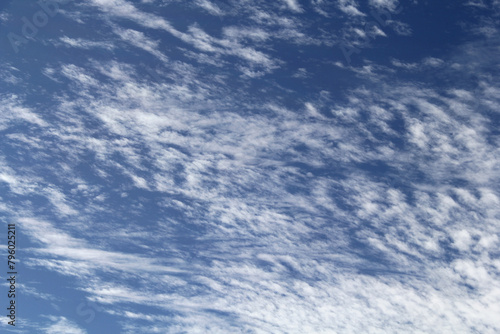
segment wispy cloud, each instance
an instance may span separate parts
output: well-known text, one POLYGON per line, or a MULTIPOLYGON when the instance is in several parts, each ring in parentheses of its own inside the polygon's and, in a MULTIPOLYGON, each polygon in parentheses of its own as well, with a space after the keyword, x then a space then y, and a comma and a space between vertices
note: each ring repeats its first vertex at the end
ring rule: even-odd
MULTIPOLYGON (((497 132, 500 89, 494 75, 484 70, 497 62, 497 50, 488 43, 470 43, 447 55, 363 61, 359 67, 336 65, 332 73, 346 75, 346 87, 331 86, 324 62, 314 63, 318 48, 337 43, 336 33, 361 45, 368 34, 388 37, 389 31, 360 29, 368 18, 363 9, 374 7, 393 11, 398 1, 372 1, 366 6, 354 1, 313 1, 317 17, 349 17, 335 33, 310 34, 315 21, 307 18, 308 2, 291 1, 251 4, 239 2, 222 7, 206 0, 193 3, 216 17, 197 12, 205 18, 224 22, 214 28, 201 22, 180 22, 150 11, 151 2, 94 0, 77 8, 94 13, 104 29, 95 41, 72 33, 54 40, 67 46, 67 52, 83 52, 112 45, 101 55, 50 60, 39 72, 51 97, 42 103, 28 94, 2 94, 0 130, 6 133, 0 157, 1 210, 26 235, 25 268, 58 272, 75 292, 100 305, 124 333, 187 332, 261 332, 284 333, 362 332, 380 328, 385 332, 493 332, 500 329, 496 316, 499 312, 499 176, 500 156, 497 132), (284 43, 293 57, 275 50, 284 43), (245 14, 241 22, 233 20, 237 9, 245 14)), ((87 333, 65 316, 48 316, 39 328, 48 333, 87 333)), ((42 287, 30 293, 49 298, 53 294, 42 287)), ((167 10, 172 2, 161 2, 167 10)))
POLYGON ((48 318, 54 323, 47 327, 43 328, 44 332, 48 334, 84 334, 88 332, 81 328, 71 321, 70 321, 64 317, 49 316, 48 318))
POLYGON ((197 0, 196 3, 199 6, 204 9, 211 14, 219 16, 224 14, 222 10, 220 9, 218 5, 208 0, 197 0))
POLYGON ((291 10, 295 12, 301 12, 303 11, 299 4, 297 0, 283 0, 285 3, 290 9, 291 10))
MULTIPOLYGON (((100 164, 131 180, 130 187, 180 196, 180 201, 166 201, 164 206, 188 215, 191 227, 173 219, 160 225, 165 238, 174 236, 184 229, 195 235, 200 244, 209 243, 211 248, 191 246, 201 260, 190 265, 190 275, 186 275, 187 253, 177 250, 178 260, 163 263, 141 254, 124 253, 93 246, 46 222, 29 218, 18 219, 26 232, 43 246, 33 250, 41 258, 31 258, 28 263, 56 270, 66 275, 88 275, 101 271, 112 271, 120 275, 138 274, 138 268, 160 285, 140 292, 127 285, 107 282, 100 278, 99 291, 83 284, 79 287, 94 301, 113 306, 115 314, 130 320, 134 315, 121 308, 127 305, 146 305, 177 312, 164 327, 195 330, 204 326, 230 331, 230 317, 247 326, 277 332, 317 331, 321 328, 354 330, 380 326, 396 331, 402 331, 408 321, 428 332, 445 318, 451 328, 469 328, 464 318, 485 330, 496 324, 487 316, 497 311, 487 296, 496 289, 497 269, 492 255, 498 242, 489 231, 491 224, 481 225, 479 219, 495 220, 499 197, 488 185, 496 181, 497 147, 488 144, 487 114, 472 112, 478 98, 462 89, 445 96, 413 85, 382 86, 377 90, 352 90, 348 103, 332 106, 323 101, 306 102, 300 112, 271 104, 264 107, 268 113, 249 117, 224 109, 224 96, 213 102, 216 110, 207 116, 202 109, 189 107, 189 102, 207 98, 212 90, 195 92, 196 87, 169 85, 145 85, 134 79, 133 71, 124 64, 100 64, 120 85, 101 83, 98 97, 82 94, 75 102, 117 138, 96 137, 97 142, 85 148, 95 152, 100 164), (211 324, 206 315, 215 311, 224 314, 216 324, 211 324), (447 185, 456 177, 467 181, 468 187, 447 185), (147 148, 147 153, 137 154, 134 147, 140 143, 147 148), (405 133, 395 131, 395 120, 403 122, 405 133), (114 151, 123 157, 120 162, 109 160, 114 151), (295 320, 283 318, 284 304, 295 320), (453 249, 450 260, 440 260, 449 249, 453 249), (329 166, 336 166, 337 174, 329 174, 329 166), (349 248, 352 243, 364 244, 363 248, 349 248), (412 310, 402 317, 401 308, 412 310), (167 286, 176 293, 163 293, 167 286), (365 170, 366 165, 375 166, 373 171, 365 170), (472 284, 478 292, 467 291, 472 284), (467 309, 473 302, 474 312, 467 309), (386 172, 377 175, 379 167, 386 172), (485 315, 475 319, 476 312, 485 315), (202 259, 212 259, 208 265, 202 259)), ((60 74, 77 83, 86 82, 75 67, 62 66, 60 74)), ((497 96, 491 82, 483 87, 484 96, 497 96)), ((81 145, 87 145, 83 130, 75 129, 81 145)), ((145 318, 152 322, 163 318, 158 314, 145 318)), ((438 63, 431 59, 421 64, 438 63)), ((77 147, 61 146, 73 151, 77 147)))
POLYGON ((80 38, 76 38, 76 39, 65 36, 64 36, 60 38, 60 40, 65 45, 69 47, 71 47, 83 49, 102 48, 111 50, 115 47, 111 41, 104 41, 100 42, 96 41, 82 39, 80 38))

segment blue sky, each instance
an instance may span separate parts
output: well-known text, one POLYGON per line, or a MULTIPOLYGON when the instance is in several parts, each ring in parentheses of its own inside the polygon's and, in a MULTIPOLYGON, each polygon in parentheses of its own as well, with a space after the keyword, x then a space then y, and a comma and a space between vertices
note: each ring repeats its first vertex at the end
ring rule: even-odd
MULTIPOLYGON (((423 1, 373 0, 220 0, 106 0, 38 2, 34 1, 3 1, 0 6, 0 192, 1 239, 6 246, 7 223, 17 223, 19 265, 16 329, 2 321, 1 332, 64 334, 103 333, 500 333, 500 136, 499 34, 500 0, 423 1)), ((7 283, 2 283, 2 305, 7 305, 7 283)))

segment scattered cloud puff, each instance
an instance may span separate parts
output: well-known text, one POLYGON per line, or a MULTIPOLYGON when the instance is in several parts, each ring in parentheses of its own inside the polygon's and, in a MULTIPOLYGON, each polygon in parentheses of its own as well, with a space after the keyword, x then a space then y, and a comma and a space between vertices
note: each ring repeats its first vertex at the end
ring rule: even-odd
POLYGON ((395 33, 401 36, 410 36, 412 35, 412 31, 411 27, 407 24, 396 20, 389 20, 385 22, 388 26, 392 28, 395 33))
POLYGON ((43 329, 45 334, 86 334, 87 332, 86 330, 82 329, 73 322, 61 316, 59 317, 52 316, 48 316, 49 320, 50 320, 54 323, 43 329))
POLYGON ((353 16, 364 16, 367 15, 363 13, 359 10, 358 5, 355 0, 339 0, 338 2, 338 6, 340 10, 346 14, 353 16))
POLYGON ((129 43, 134 46, 142 49, 150 53, 156 57, 163 62, 167 62, 168 58, 159 50, 159 41, 154 41, 150 39, 141 32, 131 29, 124 29, 116 28, 115 33, 123 40, 129 43))
POLYGON ((220 16, 224 14, 222 10, 218 7, 218 5, 208 0, 197 0, 196 3, 199 6, 205 10, 209 13, 213 15, 220 16))
POLYGON ((399 0, 369 0, 370 5, 375 7, 378 8, 386 9, 390 11, 395 11, 397 7, 399 4, 399 0))
POLYGON ((289 8, 291 10, 299 13, 303 11, 303 10, 300 6, 297 0, 283 0, 285 3, 289 8))

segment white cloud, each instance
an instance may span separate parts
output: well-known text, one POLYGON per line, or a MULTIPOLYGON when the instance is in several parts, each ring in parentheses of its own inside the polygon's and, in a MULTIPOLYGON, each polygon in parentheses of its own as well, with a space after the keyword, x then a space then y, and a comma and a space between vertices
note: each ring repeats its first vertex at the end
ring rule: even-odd
POLYGON ((18 95, 3 95, 1 101, 0 112, 3 116, 0 122, 0 129, 5 129, 10 126, 11 123, 23 121, 40 127, 47 127, 48 123, 39 115, 29 108, 24 107, 20 101, 18 95))
POLYGON ((28 234, 34 239, 44 244, 45 247, 36 249, 36 253, 67 259, 66 261, 47 261, 32 259, 31 263, 38 265, 45 263, 45 265, 52 263, 54 268, 60 268, 64 274, 77 275, 81 270, 74 271, 81 265, 85 270, 84 275, 87 275, 89 269, 109 271, 140 272, 148 272, 167 273, 182 272, 183 270, 162 265, 153 259, 147 257, 124 253, 103 250, 98 248, 94 248, 84 240, 75 238, 55 227, 49 223, 29 218, 20 218, 19 221, 28 234))
POLYGON ((49 319, 54 322, 54 323, 47 327, 43 328, 44 332, 47 334, 84 334, 88 331, 81 329, 78 325, 64 317, 60 316, 58 317, 50 316, 49 319))
MULTIPOLYGON (((95 139, 89 148, 99 153, 106 147, 102 162, 112 152, 120 152, 128 163, 112 164, 119 174, 136 178, 135 186, 167 194, 174 193, 191 200, 170 204, 188 215, 193 226, 190 233, 206 228, 202 240, 211 244, 210 249, 197 249, 200 255, 217 261, 192 264, 186 277, 186 260, 181 253, 177 262, 165 264, 141 254, 124 253, 93 246, 50 223, 26 218, 19 220, 25 232, 44 244, 34 252, 42 258, 31 258, 27 264, 42 266, 69 275, 89 277, 99 271, 110 271, 118 275, 137 275, 139 266, 145 278, 156 284, 138 292, 126 284, 112 284, 97 276, 99 291, 84 284, 79 287, 94 301, 112 305, 117 315, 130 320, 134 315, 126 312, 125 305, 146 305, 182 313, 168 320, 152 313, 148 321, 165 321, 157 325, 185 330, 214 326, 221 332, 230 332, 232 327, 223 317, 217 319, 217 325, 210 325, 204 305, 210 305, 215 310, 228 313, 251 328, 276 332, 361 331, 366 328, 384 327, 393 332, 404 331, 407 322, 425 332, 432 332, 434 328, 469 328, 471 322, 482 331, 495 325, 486 315, 496 312, 496 297, 490 300, 469 293, 463 284, 472 284, 486 295, 494 292, 491 253, 498 241, 479 228, 480 217, 470 213, 486 213, 494 220, 499 196, 482 181, 474 179, 477 173, 494 180, 496 175, 489 168, 495 161, 495 149, 482 140, 485 129, 456 117, 451 100, 461 104, 477 103, 461 91, 442 97, 435 92, 413 86, 379 87, 380 91, 355 90, 346 105, 336 105, 331 118, 318 116, 325 108, 320 101, 307 102, 303 108, 308 114, 298 113, 276 105, 269 105, 269 114, 246 116, 230 111, 213 111, 208 117, 202 110, 181 108, 184 102, 172 93, 180 90, 193 101, 207 98, 182 85, 148 86, 136 82, 129 67, 115 63, 100 67, 122 85, 101 85, 101 95, 76 102, 122 140, 95 139), (373 179, 368 172, 355 168, 338 178, 304 175, 300 168, 290 167, 291 163, 307 164, 313 170, 333 165, 369 164, 379 160, 395 169, 394 174, 410 187, 408 194, 373 179), (391 121, 397 118, 403 121, 407 130, 406 152, 398 150, 389 140, 379 137, 379 131, 394 136, 404 136, 391 131, 391 121), (442 173, 444 166, 473 182, 466 188, 445 188, 448 174, 442 173), (368 261, 348 247, 354 239, 388 264, 368 261), (465 255, 450 263, 439 260, 445 251, 442 245, 447 240, 465 255), (145 169, 141 158, 132 147, 137 143, 146 144, 154 169, 145 169), (418 172, 442 186, 411 181, 413 172, 418 172), (345 220, 360 228, 351 236, 341 226, 345 220), (477 156, 475 166, 461 163, 473 150, 477 156), (482 259, 471 257, 473 249, 481 252, 482 259), (332 226, 324 216, 335 219, 339 226, 332 226), (293 193, 286 190, 289 184, 297 188, 293 193), (163 292, 169 287, 178 292, 170 294, 163 292), (260 245, 267 250, 256 252, 255 245, 260 245), (182 171, 175 172, 174 165, 182 165, 182 171), (318 227, 325 240, 317 239, 318 227), (473 302, 476 312, 466 309, 473 302), (367 140, 374 148, 364 149, 367 140), (241 189, 255 188, 240 195, 241 189), (363 269, 376 275, 360 274, 363 269), (484 316, 474 317, 478 309, 484 316), (411 310, 401 315, 400 309, 411 310)), ((183 223, 173 219, 160 226, 166 230, 156 236, 163 244, 183 223)), ((472 109, 462 108, 460 117, 474 119, 472 109)), ((136 240, 136 245, 151 244, 151 240, 136 240)), ((79 75, 71 79, 80 82, 79 75)))
POLYGON ((59 40, 65 44, 66 46, 71 47, 85 49, 102 48, 111 50, 115 48, 114 42, 108 41, 97 42, 95 41, 82 39, 80 38, 71 38, 66 36, 62 36, 59 40))
MULTIPOLYGON (((155 67, 156 81, 150 80, 141 67, 119 56, 113 61, 47 64, 46 73, 66 90, 54 99, 51 123, 37 113, 28 99, 9 97, 5 108, 4 130, 20 123, 37 129, 27 134, 10 133, 5 142, 21 152, 38 154, 36 163, 19 168, 14 159, 1 155, 0 186, 8 186, 10 198, 0 208, 7 212, 34 244, 27 251, 25 265, 65 274, 78 292, 106 306, 106 311, 123 325, 122 332, 245 332, 300 333, 385 331, 390 332, 494 332, 500 329, 495 317, 500 311, 500 263, 497 258, 499 223, 498 167, 500 154, 492 123, 500 96, 498 84, 484 75, 476 91, 453 83, 438 90, 430 84, 394 81, 390 69, 368 62, 351 70, 366 77, 365 86, 349 91, 344 102, 329 97, 328 91, 301 97, 270 79, 264 82, 267 95, 256 93, 248 82, 219 65, 215 74, 204 71, 208 56, 227 65, 228 55, 246 75, 258 78, 280 64, 265 45, 278 38, 283 42, 308 41, 301 33, 307 24, 294 18, 279 17, 266 7, 237 7, 248 13, 248 26, 229 26, 218 33, 193 24, 181 32, 162 17, 142 11, 125 1, 93 0, 110 20, 129 18, 135 27, 122 28, 120 19, 110 27, 116 37, 161 59, 168 54, 152 36, 164 30, 181 40, 199 62, 190 65, 172 57, 167 68, 155 67), (45 218, 32 208, 35 202, 43 203, 45 218), (283 96, 297 102, 296 107, 284 105, 283 96), (230 87, 234 81, 242 85, 236 89, 230 87)), ((394 59, 393 66, 414 71, 451 70, 446 59, 426 58, 413 64, 394 59)), ((46 332, 82 333, 68 318, 53 317, 46 332)), ((341 1, 341 10, 365 21, 356 2, 341 1)), ((64 39, 71 46, 84 48, 83 39, 64 39)), ((125 44, 114 40, 115 47, 125 44)))
POLYGON ((358 7, 357 3, 353 0, 339 0, 338 3, 339 9, 343 12, 349 15, 354 16, 367 16, 359 10, 358 7))
POLYGON ((379 8, 383 8, 392 11, 394 11, 397 7, 399 3, 399 1, 397 0, 370 0, 369 2, 371 6, 373 6, 379 8))
POLYGON ((196 3, 199 6, 204 9, 208 12, 213 15, 219 16, 223 15, 223 11, 215 4, 208 0, 197 0, 196 3))
POLYGON ((125 29, 115 28, 115 33, 121 37, 124 40, 135 46, 144 50, 150 53, 159 59, 163 62, 167 62, 168 58, 159 50, 159 41, 154 41, 150 39, 146 36, 142 32, 131 29, 125 29))
POLYGON ((303 11, 303 10, 300 6, 297 0, 283 0, 285 3, 289 8, 291 10, 299 13, 303 11))
POLYGON ((141 11, 125 0, 120 0, 112 2, 105 0, 94 0, 90 3, 97 6, 103 11, 117 17, 126 18, 132 20, 141 25, 148 28, 164 30, 183 41, 204 52, 227 55, 232 55, 247 61, 251 64, 261 66, 268 72, 278 66, 275 61, 262 52, 250 47, 243 46, 233 41, 214 38, 201 29, 195 24, 190 26, 187 32, 182 32, 174 28, 169 22, 162 18, 153 14, 146 13, 141 11))

